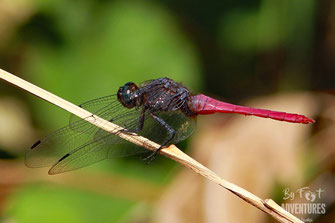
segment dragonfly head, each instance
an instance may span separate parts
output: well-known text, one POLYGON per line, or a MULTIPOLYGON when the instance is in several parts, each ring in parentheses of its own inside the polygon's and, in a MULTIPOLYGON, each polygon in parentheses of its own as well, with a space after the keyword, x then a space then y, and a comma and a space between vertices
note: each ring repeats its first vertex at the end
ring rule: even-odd
POLYGON ((138 106, 139 100, 139 95, 137 91, 138 90, 138 86, 132 82, 128 82, 123 86, 119 88, 117 95, 118 99, 124 107, 128 108, 132 108, 136 106, 138 106))

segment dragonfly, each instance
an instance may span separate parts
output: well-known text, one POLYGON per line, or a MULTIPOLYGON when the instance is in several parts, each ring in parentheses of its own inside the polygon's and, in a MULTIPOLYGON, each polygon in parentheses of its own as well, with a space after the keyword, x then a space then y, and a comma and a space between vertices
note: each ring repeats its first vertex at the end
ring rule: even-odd
MULTIPOLYGON (((255 116, 293 123, 309 124, 316 121, 303 115, 236 105, 217 100, 202 94, 194 95, 184 85, 169 78, 165 77, 147 81, 137 85, 131 81, 118 89, 117 93, 85 102, 79 106, 104 119, 114 123, 124 128, 124 132, 129 134, 136 133, 162 145, 148 156, 147 160, 152 161, 161 149, 171 144, 175 144, 188 138, 194 131, 196 127, 196 119, 198 115, 204 115, 216 113, 234 113, 255 116)), ((108 158, 121 157, 147 152, 145 148, 124 146, 125 141, 119 137, 97 127, 82 119, 72 115, 68 125, 37 141, 26 154, 25 163, 28 167, 42 167, 51 166, 48 174, 57 174, 78 169, 108 158)))

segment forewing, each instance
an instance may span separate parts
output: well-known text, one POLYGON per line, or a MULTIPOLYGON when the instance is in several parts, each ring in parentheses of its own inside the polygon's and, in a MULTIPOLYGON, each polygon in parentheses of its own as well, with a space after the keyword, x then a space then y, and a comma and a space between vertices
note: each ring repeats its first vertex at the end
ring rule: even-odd
MULTIPOLYGON (((132 132, 134 130, 139 126, 139 124, 141 113, 142 112, 141 108, 135 109, 137 108, 132 108, 134 109, 125 109, 129 111, 121 112, 120 112, 116 114, 115 115, 111 121, 116 124, 132 132)), ((94 138, 96 140, 108 134, 110 134, 102 129, 100 129, 95 133, 94 138)), ((146 119, 150 116, 145 116, 145 120, 146 119)))
MULTIPOLYGON (((101 138, 106 136, 106 139, 99 143, 100 146, 103 143, 108 144, 109 149, 113 149, 112 144, 124 142, 120 138, 105 131, 85 121, 87 120, 71 118, 69 126, 64 127, 52 133, 34 144, 32 148, 26 155, 25 162, 28 167, 41 167, 53 165, 55 163, 61 158, 73 151, 85 147, 83 145, 91 144, 89 145, 94 146, 101 138)), ((83 104, 82 107, 96 113, 99 116, 107 120, 111 120, 125 128, 127 126, 131 127, 137 125, 140 111, 135 109, 128 109, 124 107, 116 100, 116 96, 114 95, 89 101, 83 104)), ((134 151, 129 153, 129 155, 140 152, 134 149, 134 151)))
MULTIPOLYGON (((91 100, 79 105, 79 107, 80 107, 96 115, 109 121, 112 117, 115 111, 119 110, 120 107, 123 107, 119 102, 116 95, 110 95, 108 96, 107 96, 91 100)), ((71 114, 69 122, 69 126, 75 131, 81 133, 86 133, 90 132, 86 129, 94 128, 98 128, 86 121, 82 119, 75 115, 71 114), (78 124, 75 124, 78 122, 82 122, 81 127, 77 129, 78 124)))

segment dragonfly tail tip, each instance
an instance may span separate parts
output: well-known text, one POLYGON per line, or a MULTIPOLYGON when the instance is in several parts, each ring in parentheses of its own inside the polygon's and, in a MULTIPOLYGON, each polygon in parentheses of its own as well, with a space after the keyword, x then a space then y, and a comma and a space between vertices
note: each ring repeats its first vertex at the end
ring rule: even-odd
POLYGON ((307 117, 304 117, 303 122, 301 123, 308 124, 312 124, 316 122, 316 121, 307 117))

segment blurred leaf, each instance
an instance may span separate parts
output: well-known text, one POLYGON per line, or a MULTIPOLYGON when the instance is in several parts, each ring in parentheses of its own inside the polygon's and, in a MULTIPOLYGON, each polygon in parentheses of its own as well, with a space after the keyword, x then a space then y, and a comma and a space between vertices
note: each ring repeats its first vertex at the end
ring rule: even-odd
POLYGON ((61 188, 49 185, 35 184, 21 189, 10 198, 8 207, 9 207, 5 214, 6 218, 22 223, 27 222, 41 223, 47 222, 49 223, 68 222, 74 223, 78 222, 82 223, 99 222, 115 222, 123 217, 128 210, 134 205, 134 202, 116 198, 108 197, 96 194, 61 188))
POLYGON ((248 51, 253 50, 257 47, 258 39, 258 12, 253 9, 246 10, 238 9, 239 10, 232 11, 225 16, 222 20, 221 30, 221 34, 220 38, 223 45, 228 46, 233 49, 239 51, 248 51))
POLYGON ((312 21, 313 17, 314 1, 311 0, 307 1, 290 1, 286 0, 282 1, 268 0, 262 0, 259 8, 239 8, 231 11, 222 19, 221 32, 221 40, 224 45, 237 51, 245 52, 252 51, 269 50, 294 41, 293 45, 298 47, 309 41, 312 21), (297 35, 304 35, 304 38, 297 38, 297 35), (309 22, 305 21, 312 20, 309 22))
MULTIPOLYGON (((79 1, 77 5, 66 4, 67 12, 71 13, 73 9, 86 11, 78 12, 73 16, 63 16, 65 11, 53 12, 57 17, 58 23, 61 28, 67 42, 63 45, 56 48, 43 44, 34 44, 26 56, 27 60, 24 68, 32 76, 33 82, 48 90, 77 104, 96 97, 116 93, 118 87, 129 81, 138 82, 164 76, 168 76, 179 81, 184 81, 187 85, 194 86, 199 83, 196 57, 193 48, 175 27, 173 19, 163 10, 157 6, 142 2, 133 2, 132 4, 121 2, 101 4, 98 11, 91 10, 91 14, 87 13, 87 7, 79 7, 79 1), (83 18, 72 21, 77 15, 83 18)), ((54 126, 60 126, 60 120, 64 123, 65 113, 61 113, 44 102, 35 100, 39 122, 54 126)))

